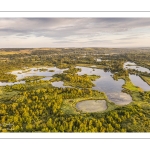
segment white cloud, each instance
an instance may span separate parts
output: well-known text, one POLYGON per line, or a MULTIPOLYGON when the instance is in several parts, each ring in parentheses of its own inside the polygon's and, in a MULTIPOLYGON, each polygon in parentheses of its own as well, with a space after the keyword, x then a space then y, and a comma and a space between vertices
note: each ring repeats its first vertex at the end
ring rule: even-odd
POLYGON ((31 19, 25 18, 9 18, 5 19, 1 18, 0 21, 0 47, 45 47, 43 46, 50 47, 59 47, 63 46, 67 47, 71 46, 75 47, 75 46, 79 47, 88 46, 97 46, 104 47, 102 46, 111 47, 119 47, 137 46, 137 44, 140 46, 150 46, 150 43, 148 42, 150 33, 150 18, 29 18, 31 19), (144 37, 143 39, 140 37, 144 37))

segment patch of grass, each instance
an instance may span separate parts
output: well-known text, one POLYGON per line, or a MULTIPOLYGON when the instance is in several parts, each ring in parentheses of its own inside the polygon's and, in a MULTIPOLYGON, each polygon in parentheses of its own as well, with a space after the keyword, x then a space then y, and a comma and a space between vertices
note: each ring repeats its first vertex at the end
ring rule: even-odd
POLYGON ((49 70, 49 72, 55 72, 55 70, 49 70))
POLYGON ((76 66, 87 67, 91 67, 93 65, 95 66, 95 64, 77 64, 76 66))
POLYGON ((30 76, 26 77, 23 79, 21 79, 27 82, 38 80, 39 80, 45 77, 46 76, 30 76))
POLYGON ((150 85, 150 77, 146 76, 144 76, 140 75, 141 78, 149 85, 150 85))
POLYGON ((23 70, 22 73, 26 73, 31 71, 31 69, 27 69, 29 70, 23 70))
POLYGON ((69 64, 64 63, 56 65, 57 68, 61 69, 65 69, 71 67, 71 65, 69 64))
POLYGON ((142 96, 140 92, 130 92, 130 94, 132 98, 132 100, 138 102, 142 101, 142 96))
POLYGON ((9 91, 9 92, 5 90, 5 87, 0 87, 0 102, 4 102, 7 103, 12 101, 12 97, 16 96, 19 92, 15 91, 9 91))
POLYGON ((86 67, 88 67, 93 68, 92 66, 96 66, 94 68, 100 69, 103 69, 107 67, 103 65, 88 64, 77 64, 77 66, 86 67))
POLYGON ((122 87, 128 90, 133 91, 142 92, 143 91, 140 87, 136 86, 132 83, 128 77, 125 78, 125 83, 122 87))
POLYGON ((91 81, 95 81, 97 79, 101 77, 97 75, 87 75, 88 77, 91 81))
POLYGON ((120 106, 116 105, 112 102, 107 101, 107 108, 105 112, 114 110, 115 109, 119 107, 122 107, 120 106))
POLYGON ((63 71, 63 73, 67 73, 74 74, 78 72, 81 72, 81 68, 77 68, 71 67, 67 70, 63 71))
POLYGON ((40 70, 40 72, 44 72, 49 70, 46 68, 42 68, 38 70, 40 70))
POLYGON ((77 99, 65 99, 67 100, 63 100, 63 103, 61 109, 65 114, 79 114, 81 113, 77 111, 75 107, 73 107, 75 101, 79 100, 77 99))
POLYGON ((101 69, 108 68, 108 66, 100 65, 96 65, 97 70, 98 69, 101 69))

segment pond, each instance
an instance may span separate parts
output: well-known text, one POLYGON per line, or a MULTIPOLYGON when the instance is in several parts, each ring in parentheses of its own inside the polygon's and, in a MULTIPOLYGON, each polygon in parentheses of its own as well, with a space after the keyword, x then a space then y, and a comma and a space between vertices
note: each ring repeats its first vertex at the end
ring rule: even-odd
MULTIPOLYGON (((150 91, 150 86, 137 75, 133 75, 129 74, 129 77, 131 81, 134 85, 139 87, 143 89, 145 91, 150 91)), ((139 71, 144 72, 150 73, 150 70, 146 68, 139 66, 138 66, 133 62, 127 62, 125 63, 124 64, 124 68, 127 69, 134 69, 139 71)))
POLYGON ((130 73, 129 77, 133 84, 141 88, 145 91, 150 91, 150 86, 138 76, 136 75, 131 75, 130 73))
POLYGON ((150 73, 150 70, 144 67, 138 66, 133 62, 128 62, 124 63, 124 66, 122 66, 126 69, 134 69, 139 71, 144 72, 150 73))
POLYGON ((105 111, 107 108, 106 101, 104 100, 83 100, 85 101, 81 101, 76 104, 76 108, 81 111, 84 112, 96 112, 105 111))
POLYGON ((102 60, 98 58, 96 61, 99 62, 103 61, 102 60))
POLYGON ((56 67, 43 67, 41 68, 31 68, 27 70, 22 70, 12 71, 12 75, 13 74, 17 76, 17 80, 20 80, 26 77, 31 76, 41 76, 50 77, 54 75, 54 74, 58 74, 63 73, 64 70, 68 70, 66 69, 60 69, 56 67), (50 71, 53 70, 53 72, 50 71), (43 68, 43 72, 42 70, 43 68))
POLYGON ((65 83, 62 81, 54 81, 56 82, 52 82, 52 85, 56 87, 60 87, 63 88, 68 87, 72 87, 70 86, 66 86, 62 85, 65 83))
POLYGON ((25 83, 25 81, 19 81, 21 80, 25 78, 25 77, 34 76, 43 76, 45 77, 41 80, 50 80, 54 74, 59 74, 63 73, 64 70, 68 70, 66 69, 60 69, 56 67, 41 67, 37 68, 31 68, 23 70, 19 70, 13 71, 10 73, 16 75, 17 82, 0 82, 0 86, 12 85, 16 84, 25 83))
POLYGON ((94 69, 94 70, 91 68, 85 67, 81 67, 77 66, 77 68, 81 68, 81 72, 78 72, 78 75, 85 75, 83 74, 92 75, 97 75, 101 76, 100 78, 92 82, 96 85, 92 89, 100 91, 105 92, 105 93, 109 99, 110 100, 116 104, 119 105, 124 105, 129 104, 132 100, 131 96, 128 94, 122 92, 122 85, 124 84, 124 80, 120 79, 117 81, 112 78, 112 75, 114 75, 110 72, 105 72, 104 70, 100 69, 94 69))

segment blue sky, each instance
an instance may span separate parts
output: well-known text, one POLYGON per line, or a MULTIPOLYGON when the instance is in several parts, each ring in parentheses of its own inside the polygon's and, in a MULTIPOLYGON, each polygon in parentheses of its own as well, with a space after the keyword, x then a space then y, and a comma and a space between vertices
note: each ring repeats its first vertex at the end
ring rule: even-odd
POLYGON ((0 18, 0 48, 25 48, 32 47, 30 48, 41 47, 150 47, 150 18, 0 18))

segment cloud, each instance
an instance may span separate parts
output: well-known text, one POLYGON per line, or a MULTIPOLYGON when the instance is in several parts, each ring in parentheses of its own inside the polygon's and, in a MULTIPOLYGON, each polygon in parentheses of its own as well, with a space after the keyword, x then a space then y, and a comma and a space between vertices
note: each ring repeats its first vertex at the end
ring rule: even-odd
POLYGON ((42 37, 48 38, 55 43, 76 43, 77 45, 77 42, 82 43, 88 42, 91 43, 101 43, 99 44, 106 43, 111 44, 116 40, 120 40, 125 43, 125 42, 135 38, 139 38, 142 34, 143 35, 149 34, 150 22, 150 18, 0 18, 0 38, 5 37, 10 39, 15 37, 16 38, 20 39, 21 38, 26 40, 31 39, 28 37, 34 37, 34 41, 37 38, 43 40, 44 38, 42 37))
POLYGON ((36 36, 58 37, 59 36, 57 35, 67 37, 65 36, 73 35, 94 34, 106 32, 106 33, 117 32, 122 32, 135 28, 150 26, 150 19, 146 18, 139 19, 125 18, 86 18, 82 19, 70 18, 71 19, 65 18, 20 18, 15 18, 13 19, 0 19, 0 32, 4 34, 10 35, 19 33, 22 34, 26 35, 28 34, 32 34, 36 36))

